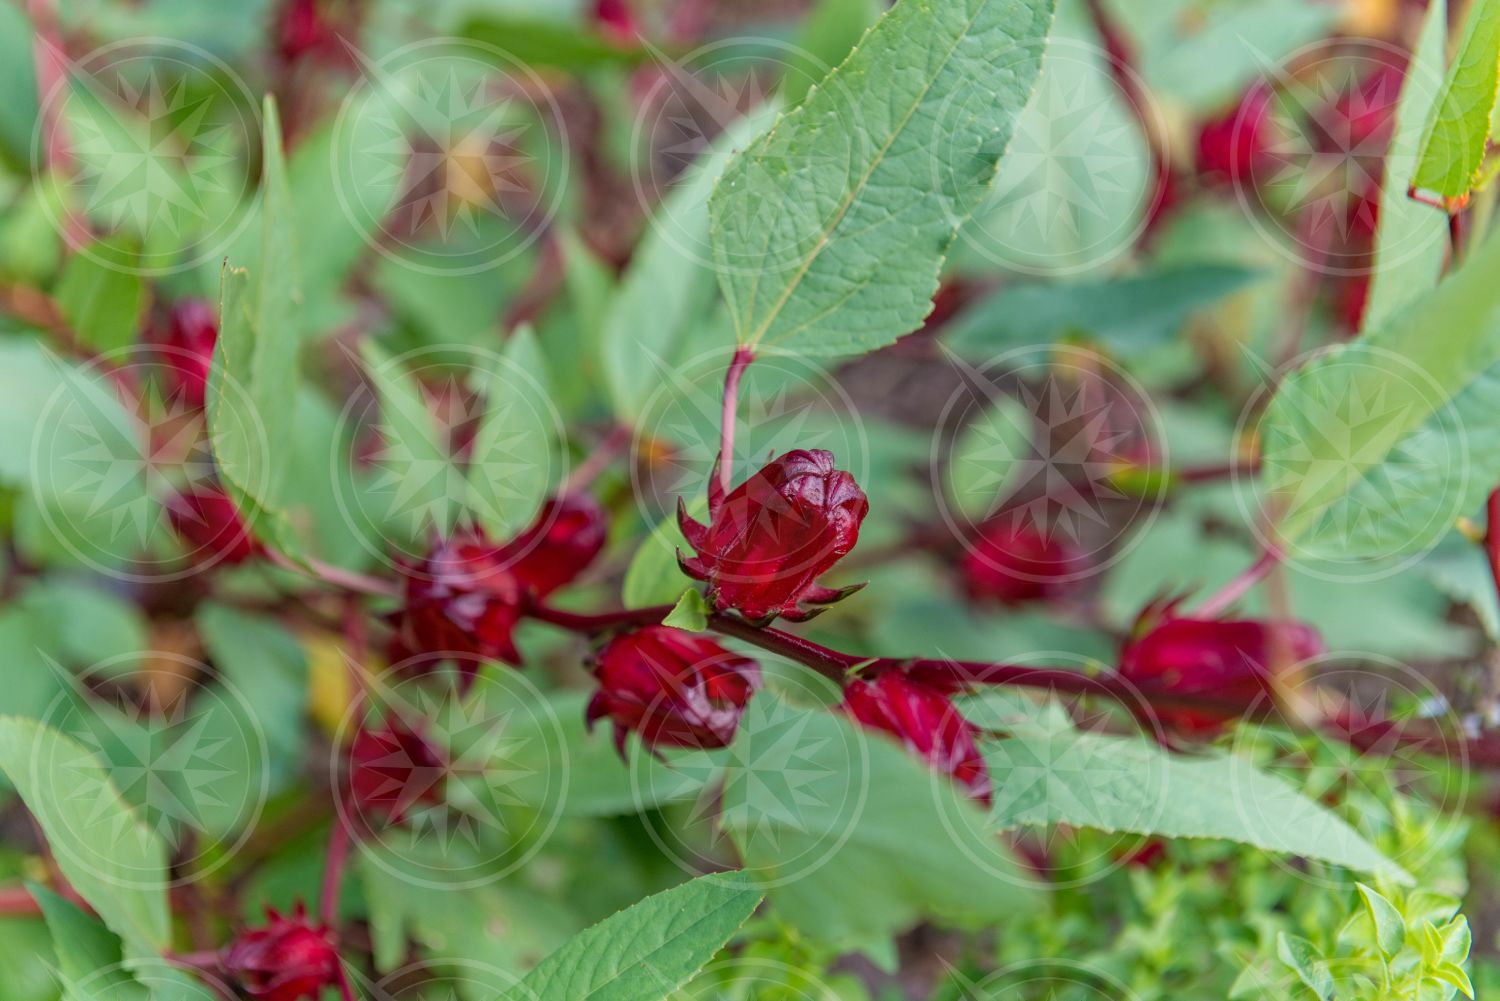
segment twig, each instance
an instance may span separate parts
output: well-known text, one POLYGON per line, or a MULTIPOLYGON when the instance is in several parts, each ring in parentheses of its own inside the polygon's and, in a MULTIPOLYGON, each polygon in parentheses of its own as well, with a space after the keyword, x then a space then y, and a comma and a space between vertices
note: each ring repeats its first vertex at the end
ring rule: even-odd
POLYGON ((737 417, 738 390, 744 371, 754 359, 753 349, 740 345, 731 360, 726 376, 722 408, 718 474, 719 488, 724 494, 728 494, 732 486, 733 478, 735 428, 737 417))

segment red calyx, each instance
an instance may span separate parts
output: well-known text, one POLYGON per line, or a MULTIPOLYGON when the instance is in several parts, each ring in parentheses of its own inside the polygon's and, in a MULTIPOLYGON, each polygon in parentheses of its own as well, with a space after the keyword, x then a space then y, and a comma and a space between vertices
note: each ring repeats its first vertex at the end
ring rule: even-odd
POLYGON ((973 798, 988 806, 992 788, 986 765, 976 743, 976 729, 959 711, 951 700, 949 690, 915 680, 897 671, 887 671, 870 680, 852 679, 845 688, 842 710, 859 724, 894 736, 912 753, 926 761, 934 770, 949 776, 966 787, 973 798))
POLYGON ((206 485, 197 489, 173 495, 166 503, 167 512, 174 529, 191 550, 189 555, 195 562, 206 565, 215 563, 238 564, 261 552, 260 548, 233 502, 223 490, 213 485, 206 485))
POLYGON ((284 916, 269 907, 266 911, 267 923, 264 927, 243 932, 222 954, 222 967, 246 994, 260 1001, 296 1001, 301 998, 316 999, 324 987, 335 985, 339 978, 339 960, 330 929, 309 923, 302 903, 298 903, 291 916, 284 916))
POLYGON ((1273 670, 1281 659, 1293 664, 1316 656, 1325 650, 1320 634, 1308 624, 1292 621, 1202 619, 1173 616, 1171 604, 1146 609, 1134 638, 1127 642, 1120 654, 1118 673, 1136 685, 1149 698, 1154 691, 1199 696, 1222 705, 1202 708, 1151 707, 1157 719, 1172 731, 1193 735, 1212 735, 1227 721, 1247 712, 1272 693, 1273 670))
POLYGON ((850 473, 835 469, 833 454, 824 450, 795 450, 778 457, 726 495, 720 487, 716 469, 709 486, 709 523, 706 527, 687 516, 685 506, 679 502, 678 520, 683 534, 697 554, 690 559, 679 553, 679 564, 690 577, 708 583, 708 598, 719 612, 734 608, 749 622, 767 622, 779 615, 800 622, 822 610, 802 608, 802 603, 825 606, 846 596, 863 585, 837 590, 819 586, 815 580, 855 547, 861 522, 868 511, 868 500, 850 473))
POLYGON ((633 41, 640 32, 636 19, 627 0, 594 0, 594 18, 603 33, 615 43, 628 43, 633 41))
POLYGON ((592 499, 582 495, 549 499, 533 524, 509 542, 495 544, 476 531, 437 542, 422 561, 409 567, 405 575, 405 605, 395 617, 394 659, 420 655, 457 654, 464 684, 471 682, 478 667, 474 660, 499 660, 520 667, 521 658, 511 638, 528 598, 540 598, 570 582, 589 565, 602 549, 608 532, 605 515, 592 499))
POLYGON ((965 591, 974 601, 991 601, 1007 605, 1055 599, 1065 595, 1088 566, 1086 555, 1076 544, 1043 532, 1032 522, 1003 513, 981 526, 979 534, 971 543, 960 564, 965 591))
POLYGON ((349 793, 352 804, 363 817, 382 816, 391 823, 400 823, 411 808, 417 805, 437 805, 442 803, 447 769, 444 755, 415 728, 408 727, 400 718, 393 716, 377 729, 361 728, 350 747, 348 767, 349 793))
POLYGON ((709 638, 666 626, 652 626, 615 636, 597 658, 595 674, 599 687, 587 709, 588 726, 606 717, 614 724, 614 741, 623 758, 626 735, 635 731, 650 750, 665 746, 710 749, 726 746, 733 738, 746 705, 759 684, 759 669, 754 661, 733 653, 709 638))
POLYGON ((213 352, 218 334, 217 314, 212 303, 201 299, 189 299, 178 303, 169 311, 164 335, 159 338, 159 357, 167 372, 166 389, 170 394, 179 393, 189 406, 201 409, 205 403, 213 352))
POLYGON ((1272 92, 1264 86, 1255 86, 1227 114, 1202 126, 1197 137, 1197 168, 1204 180, 1249 183, 1266 167, 1272 142, 1272 92))

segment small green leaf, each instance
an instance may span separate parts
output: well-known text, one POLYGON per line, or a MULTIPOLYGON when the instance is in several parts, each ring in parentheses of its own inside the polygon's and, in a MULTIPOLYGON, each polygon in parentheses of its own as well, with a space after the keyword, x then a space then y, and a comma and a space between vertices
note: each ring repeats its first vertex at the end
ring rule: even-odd
POLYGON ((871 351, 917 328, 928 313, 941 266, 959 227, 982 200, 1036 82, 1053 7, 1051 0, 902 0, 877 23, 850 57, 726 169, 709 205, 715 262, 739 344, 825 356, 871 351))
POLYGON ((1433 106, 1411 186, 1441 196, 1452 208, 1462 206, 1479 183, 1500 81, 1500 0, 1475 0, 1468 14, 1463 37, 1440 96, 1433 106))
POLYGON ((510 335, 499 358, 488 373, 480 373, 485 406, 469 462, 469 513, 496 538, 507 538, 535 520, 551 485, 560 420, 550 400, 547 367, 538 341, 530 326, 521 326, 510 335))
POLYGON ((1375 890, 1363 883, 1355 883, 1375 929, 1377 942, 1381 951, 1387 958, 1392 957, 1401 950, 1405 942, 1405 923, 1400 913, 1388 899, 1375 890))
MULTIPOLYGON (((145 289, 139 277, 126 269, 101 260, 96 246, 69 257, 54 294, 58 307, 83 344, 100 352, 108 352, 125 347, 134 341, 144 302, 145 289)), ((108 260, 124 256, 124 251, 116 247, 108 251, 108 260)))
POLYGON ((1320 999, 1333 998, 1334 983, 1326 963, 1313 943, 1304 938, 1282 932, 1277 935, 1277 957, 1297 975, 1300 981, 1320 999))
POLYGON ((744 874, 731 872, 703 876, 648 898, 587 929, 549 956, 503 999, 509 1001, 660 1001, 686 982, 717 952, 755 909, 763 894, 750 886, 744 874))
POLYGON ((282 483, 290 455, 298 393, 299 303, 295 215, 287 189, 281 147, 281 130, 274 100, 268 97, 264 109, 259 252, 254 275, 229 264, 223 274, 220 333, 215 346, 207 403, 212 448, 219 475, 256 533, 292 556, 297 548, 282 511, 282 483))
POLYGON ((882 13, 884 5, 878 0, 819 0, 806 17, 794 49, 790 54, 794 60, 783 75, 781 98, 789 108, 801 103, 813 87, 833 68, 843 62, 882 13))
POLYGON ((664 625, 692 632, 703 632, 707 627, 707 617, 709 610, 701 592, 696 588, 690 587, 683 592, 670 613, 662 620, 664 625))
POLYGON ((440 440, 438 423, 416 378, 371 340, 361 345, 367 375, 374 387, 380 413, 381 473, 375 488, 390 492, 388 528, 409 542, 416 543, 433 531, 447 537, 460 516, 459 501, 469 491, 451 458, 446 442, 440 440))

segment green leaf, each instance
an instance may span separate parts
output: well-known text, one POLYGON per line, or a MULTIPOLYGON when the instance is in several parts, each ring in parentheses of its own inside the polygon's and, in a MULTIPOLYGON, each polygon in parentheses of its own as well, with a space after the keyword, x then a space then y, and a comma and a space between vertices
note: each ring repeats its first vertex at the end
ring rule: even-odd
MULTIPOLYGON (((1500 361, 1500 285, 1492 277, 1500 271, 1500 239, 1491 238, 1478 247, 1458 271, 1357 340, 1322 354, 1284 379, 1262 422, 1262 482, 1270 509, 1280 515, 1278 530, 1285 540, 1295 540, 1316 528, 1342 539, 1354 534, 1342 526, 1357 523, 1363 512, 1340 504, 1414 432, 1455 427, 1456 417, 1449 401, 1500 361)), ((1406 518, 1413 536, 1433 526, 1406 518)), ((1423 465, 1407 459, 1392 475, 1423 465)), ((1418 445, 1430 464, 1433 442, 1418 445)), ((1437 460, 1439 479, 1455 472, 1437 460)), ((1436 496, 1446 504, 1452 494, 1436 490, 1436 496)))
POLYGON ((1321 999, 1332 998, 1334 994, 1334 982, 1325 962, 1314 944, 1303 937, 1281 933, 1277 937, 1277 957, 1297 975, 1299 980, 1321 999))
POLYGON ((856 947, 909 928, 926 916, 978 927, 1007 917, 1033 902, 1034 885, 986 823, 983 811, 946 776, 935 773, 891 738, 869 734, 827 710, 796 707, 765 690, 749 706, 724 769, 720 823, 740 850, 746 870, 768 885, 773 912, 807 936, 842 947, 856 947))
POLYGON ((215 464, 222 480, 256 532, 284 551, 295 549, 295 541, 284 522, 282 483, 291 448, 298 391, 299 306, 296 221, 286 184, 281 148, 281 130, 274 100, 267 97, 264 112, 260 221, 260 247, 254 275, 228 265, 223 274, 220 333, 216 343, 208 391, 207 407, 215 464))
MULTIPOLYGON (((69 257, 54 293, 58 307, 83 344, 100 352, 108 352, 125 347, 134 341, 143 306, 145 290, 140 277, 122 267, 104 263, 96 246, 69 257)), ((109 250, 108 257, 117 259, 124 253, 119 249, 109 250)))
POLYGON ((703 632, 707 627, 707 617, 709 610, 701 592, 695 588, 690 587, 685 590, 672 609, 662 621, 664 625, 692 632, 703 632))
POLYGON ((539 342, 529 326, 523 326, 513 331, 490 372, 480 373, 486 405, 473 446, 469 467, 469 510, 495 538, 507 538, 532 523, 547 496, 556 464, 552 457, 561 420, 551 402, 547 369, 539 342))
POLYGON ((1263 773, 1238 755, 1188 757, 1169 753, 1145 739, 1085 733, 1070 728, 1055 727, 1018 733, 984 748, 996 790, 992 819, 999 828, 1061 824, 1168 837, 1218 838, 1383 875, 1407 884, 1411 878, 1339 817, 1274 776, 1263 773))
POLYGON ((1400 913, 1391 902, 1377 891, 1362 883, 1355 883, 1375 930, 1377 942, 1382 953, 1387 957, 1392 957, 1403 948, 1405 941, 1405 923, 1400 913))
POLYGON ((965 310, 945 331, 945 344, 967 355, 987 355, 1022 346, 1042 345, 1075 335, 1094 339, 1117 354, 1130 355, 1154 348, 1174 338, 1194 312, 1206 308, 1263 276, 1253 269, 1214 264, 1183 266, 1145 275, 1094 282, 1066 283, 1034 283, 1008 286, 965 310))
POLYGON ((1429 2, 1422 32, 1409 65, 1394 114, 1393 136, 1384 161, 1374 260, 1367 303, 1360 322, 1363 328, 1373 328, 1383 322, 1390 314, 1436 284, 1441 273, 1448 247, 1447 224, 1441 213, 1406 196, 1408 180, 1414 170, 1424 124, 1438 103, 1426 84, 1443 73, 1447 22, 1447 0, 1429 2))
POLYGON ((659 1001, 685 983, 721 948, 758 905, 762 895, 741 872, 706 875, 646 899, 585 930, 549 956, 505 999, 534 1001, 659 1001))
POLYGON ((1479 182, 1500 80, 1500 0, 1474 0, 1466 21, 1464 33, 1441 94, 1431 112, 1411 186, 1436 194, 1455 207, 1463 205, 1479 182))
POLYGON ((872 350, 916 328, 928 313, 941 266, 958 228, 982 200, 1035 84, 1052 12, 1052 0, 901 0, 868 34, 858 49, 796 108, 728 166, 710 203, 714 257, 739 344, 835 356, 872 350))
POLYGON ((7 775, 42 829, 58 865, 67 880, 97 912, 105 925, 125 942, 127 956, 133 958, 156 954, 171 942, 166 891, 168 877, 166 847, 158 835, 144 827, 121 798, 100 762, 81 745, 34 721, 0 717, 0 770, 7 775))
POLYGON ((683 355, 695 332, 711 329, 703 320, 714 293, 714 273, 708 264, 710 249, 709 197, 731 157, 769 127, 780 105, 771 102, 733 124, 676 184, 653 217, 649 230, 638 244, 610 302, 601 333, 603 369, 615 413, 624 424, 638 424, 647 400, 658 390, 662 369, 668 369, 683 355))

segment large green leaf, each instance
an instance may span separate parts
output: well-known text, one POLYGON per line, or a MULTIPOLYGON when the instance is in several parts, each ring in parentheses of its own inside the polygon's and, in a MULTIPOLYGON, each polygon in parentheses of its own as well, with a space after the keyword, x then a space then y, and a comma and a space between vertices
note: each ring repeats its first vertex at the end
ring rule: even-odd
POLYGON ((1261 772, 1245 758, 1231 755, 1192 757, 1170 753, 1145 739, 1081 732, 1064 722, 1060 725, 1021 727, 1009 738, 990 744, 985 751, 996 789, 993 818, 998 829, 1059 824, 1173 837, 1218 838, 1380 874, 1404 883, 1411 878, 1340 818, 1279 779, 1261 772))
POLYGON ((1364 513, 1341 502, 1409 436, 1433 421, 1452 427, 1454 418, 1449 402, 1500 360, 1500 284, 1493 279, 1500 270, 1500 239, 1488 239, 1458 271, 1355 342, 1324 353, 1286 378, 1269 406, 1261 428, 1263 444, 1262 482, 1270 509, 1278 515, 1280 535, 1290 541, 1306 534, 1322 519, 1334 538, 1354 534, 1344 528, 1364 513))
POLYGON ((207 404, 214 457, 220 476, 256 531, 284 550, 296 546, 282 512, 282 484, 291 449, 298 392, 298 320, 300 301, 295 240, 296 218, 287 189, 281 147, 281 130, 274 100, 267 98, 264 115, 260 218, 260 247, 254 275, 230 265, 223 274, 220 333, 215 347, 207 404))
POLYGON ((724 771, 721 823, 740 850, 747 871, 768 885, 773 912, 808 936, 850 948, 881 940, 930 916, 981 926, 1014 913, 1029 902, 1033 887, 1011 855, 987 826, 983 811, 945 776, 936 774, 884 735, 871 735, 826 710, 796 707, 765 691, 750 705, 724 771))
POLYGON ((900 0, 838 69, 727 168, 709 205, 715 260, 739 344, 827 355, 870 351, 918 327, 928 312, 942 263, 959 227, 982 200, 1037 79, 1053 6, 1051 0, 900 0))
POLYGON ((506 999, 516 1001, 659 1001, 687 981, 720 949, 757 906, 763 894, 741 873, 708 874, 650 897, 580 933, 542 962, 506 999))
POLYGON ((1435 193, 1454 204, 1462 204, 1479 183, 1500 81, 1500 0, 1475 0, 1468 14, 1463 37, 1444 84, 1442 94, 1434 104, 1423 140, 1419 160, 1410 184, 1417 189, 1435 193))
POLYGON ((170 943, 166 890, 168 875, 165 845, 157 833, 144 827, 119 795, 100 761, 81 745, 32 720, 0 717, 0 770, 6 774, 41 827, 62 874, 125 943, 128 957, 152 956, 170 943))
POLYGON ((1448 248, 1447 224, 1441 213, 1406 196, 1408 180, 1415 168, 1419 143, 1429 115, 1439 106, 1430 81, 1442 77, 1447 23, 1447 0, 1433 0, 1427 7, 1422 34, 1409 64, 1395 112, 1394 131, 1385 159, 1376 238, 1375 260, 1370 277, 1369 295, 1360 325, 1371 329, 1385 320, 1393 311, 1437 284, 1448 248))

